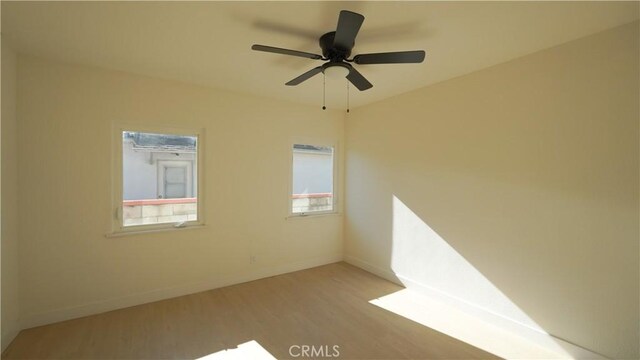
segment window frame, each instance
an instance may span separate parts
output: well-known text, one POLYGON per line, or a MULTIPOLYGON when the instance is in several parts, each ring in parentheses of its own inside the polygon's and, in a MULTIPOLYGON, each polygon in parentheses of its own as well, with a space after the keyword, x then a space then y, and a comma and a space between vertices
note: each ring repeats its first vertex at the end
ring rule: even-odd
POLYGON ((339 177, 338 172, 338 142, 335 140, 319 138, 294 137, 288 144, 289 150, 289 175, 287 203, 288 208, 287 213, 287 218, 301 218, 335 214, 339 214, 338 204, 339 202, 338 190, 339 192, 338 181, 339 177), (323 147, 333 147, 332 162, 332 210, 315 211, 304 213, 294 213, 293 211, 293 159, 294 153, 293 148, 295 144, 316 146, 323 147))
POLYGON ((162 126, 134 125, 118 124, 113 127, 111 182, 112 186, 111 219, 111 235, 143 233, 191 228, 195 226, 205 226, 204 200, 205 186, 204 153, 205 145, 205 131, 201 128, 182 128, 162 126), (135 225, 123 226, 123 194, 124 190, 123 175, 123 131, 190 136, 197 136, 196 159, 197 172, 196 176, 197 220, 192 220, 179 223, 168 223, 135 225))

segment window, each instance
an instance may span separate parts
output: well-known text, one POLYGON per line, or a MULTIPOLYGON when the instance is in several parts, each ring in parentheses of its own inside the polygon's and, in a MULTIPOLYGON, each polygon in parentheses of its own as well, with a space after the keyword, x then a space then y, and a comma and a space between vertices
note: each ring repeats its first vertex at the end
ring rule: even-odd
POLYGON ((190 223, 199 223, 201 213, 198 198, 199 137, 197 133, 191 134, 163 132, 152 132, 128 130, 119 130, 120 148, 118 167, 116 183, 120 185, 116 192, 117 220, 117 230, 157 228, 172 226, 180 227, 190 223))
POLYGON ((303 144, 293 144, 292 151, 292 187, 290 202, 290 211, 292 215, 306 215, 312 213, 320 213, 333 212, 335 207, 334 190, 334 146, 327 146, 303 144))

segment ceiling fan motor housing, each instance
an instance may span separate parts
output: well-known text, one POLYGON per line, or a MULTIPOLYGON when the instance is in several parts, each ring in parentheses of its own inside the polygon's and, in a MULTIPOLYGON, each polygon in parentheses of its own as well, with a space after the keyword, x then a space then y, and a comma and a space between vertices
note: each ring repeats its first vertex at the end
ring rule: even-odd
POLYGON ((334 46, 334 40, 336 32, 332 31, 325 34, 320 37, 319 42, 320 46, 322 50, 323 56, 333 62, 343 61, 349 57, 352 49, 355 43, 351 45, 351 48, 347 49, 339 48, 334 46))

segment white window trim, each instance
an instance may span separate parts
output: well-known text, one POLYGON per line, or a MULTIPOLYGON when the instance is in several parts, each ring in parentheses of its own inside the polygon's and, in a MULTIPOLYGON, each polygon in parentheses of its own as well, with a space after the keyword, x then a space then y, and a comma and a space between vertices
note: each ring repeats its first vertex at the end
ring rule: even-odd
POLYGON ((339 214, 338 206, 339 202, 338 170, 339 158, 339 148, 337 140, 323 138, 303 137, 293 137, 288 145, 289 150, 289 178, 287 200, 287 214, 286 218, 306 218, 319 216, 334 215, 339 214), (315 211, 307 213, 292 213, 293 201, 292 197, 293 193, 293 146, 296 144, 302 144, 318 146, 325 146, 333 148, 333 157, 332 155, 333 167, 333 194, 332 198, 333 202, 332 210, 319 211, 315 211))
POLYGON ((204 201, 205 197, 205 171, 204 167, 205 141, 205 130, 201 128, 182 128, 157 126, 114 124, 112 131, 112 167, 111 171, 112 177, 111 182, 112 186, 111 221, 112 226, 111 232, 106 234, 107 237, 115 237, 130 234, 140 234, 172 230, 179 230, 195 227, 204 227, 205 221, 204 201), (122 131, 128 131, 193 136, 197 136, 197 154, 196 158, 197 164, 197 220, 188 221, 180 223, 171 223, 124 226, 122 214, 123 188, 123 148, 122 131))

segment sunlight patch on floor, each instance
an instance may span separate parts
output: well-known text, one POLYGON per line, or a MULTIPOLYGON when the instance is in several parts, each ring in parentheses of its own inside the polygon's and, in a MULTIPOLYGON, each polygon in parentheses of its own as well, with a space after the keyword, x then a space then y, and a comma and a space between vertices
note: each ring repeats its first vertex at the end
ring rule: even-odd
POLYGON ((568 354, 559 354, 549 349, 543 348, 528 340, 482 321, 472 316, 462 312, 446 304, 435 301, 407 289, 405 289, 370 301, 370 303, 384 309, 438 331, 500 357, 507 359, 568 359, 568 354))
POLYGON ((197 359, 195 360, 245 360, 249 359, 256 360, 275 360, 277 359, 273 356, 257 342, 254 340, 238 345, 236 349, 227 349, 216 352, 197 359))

